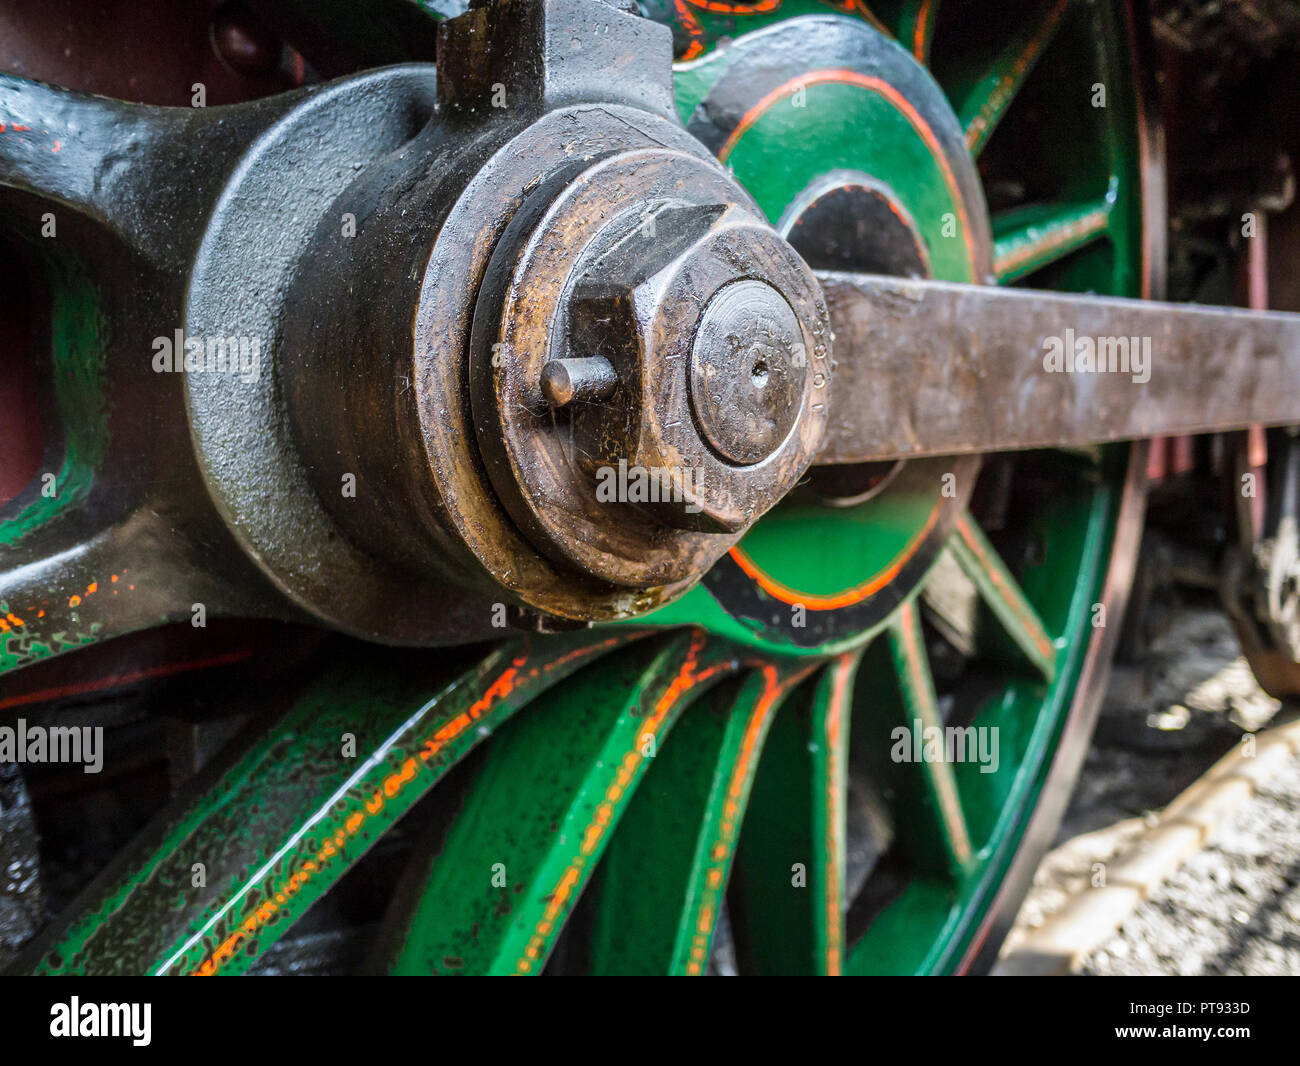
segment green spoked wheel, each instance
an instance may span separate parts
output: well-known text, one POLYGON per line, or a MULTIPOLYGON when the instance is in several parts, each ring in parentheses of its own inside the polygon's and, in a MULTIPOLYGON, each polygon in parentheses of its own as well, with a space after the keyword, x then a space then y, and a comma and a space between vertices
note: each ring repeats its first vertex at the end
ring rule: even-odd
MULTIPOLYGON (((818 469, 682 599, 634 623, 439 654, 348 646, 277 715, 256 718, 28 948, 12 969, 39 972, 214 974, 303 969, 425 973, 948 973, 986 965, 1052 830, 1083 756, 1136 551, 1144 493, 1142 448, 1113 448, 818 469), (362 874, 385 887, 383 903, 360 916, 329 901, 362 874), (336 929, 353 932, 343 953, 309 962, 289 946, 336 929)), ((726 163, 770 219, 813 266, 1140 295, 1152 293, 1160 207, 1148 183, 1158 138, 1139 107, 1134 21, 1125 4, 1043 0, 1008 18, 999 4, 926 1, 731 4, 656 0, 643 6, 678 33, 677 105, 688 130, 726 163)))

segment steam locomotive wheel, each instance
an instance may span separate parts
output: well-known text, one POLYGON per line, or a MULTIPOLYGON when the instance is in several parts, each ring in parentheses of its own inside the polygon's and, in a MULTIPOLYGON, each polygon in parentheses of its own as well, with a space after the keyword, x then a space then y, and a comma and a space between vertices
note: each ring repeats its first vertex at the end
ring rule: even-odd
MULTIPOLYGON (((633 620, 430 653, 314 636, 292 664, 288 631, 232 628, 234 644, 196 655, 71 685, 58 673, 150 635, 98 642, 95 629, 50 649, 23 633, 28 602, 0 602, 0 669, 10 670, 0 713, 34 722, 111 714, 107 757, 157 735, 155 711, 184 699, 199 707, 165 726, 169 764, 150 763, 170 801, 121 800, 123 836, 153 803, 153 817, 74 900, 65 887, 77 842, 68 789, 43 772, 28 779, 46 897, 62 904, 9 967, 12 972, 195 974, 374 971, 397 973, 953 973, 988 966, 1059 818, 1089 739, 1130 579, 1145 497, 1143 447, 1106 448, 816 468, 680 598, 633 620), (196 737, 222 749, 211 761, 195 756, 196 737)), ((652 0, 641 7, 675 31, 677 107, 687 132, 716 156, 811 267, 1152 296, 1163 220, 1151 185, 1160 139, 1141 106, 1138 22, 1126 3, 1041 0, 1011 25, 996 2, 724 4, 652 0)), ((0 546, 41 526, 21 496, 0 507, 0 546)), ((77 602, 132 583, 126 572, 77 602)))

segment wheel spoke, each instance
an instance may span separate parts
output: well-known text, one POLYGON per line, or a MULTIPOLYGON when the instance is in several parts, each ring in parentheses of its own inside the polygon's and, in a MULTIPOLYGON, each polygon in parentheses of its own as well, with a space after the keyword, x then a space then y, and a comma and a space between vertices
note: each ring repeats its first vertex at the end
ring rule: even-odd
POLYGON ((737 837, 768 726, 793 685, 807 670, 789 675, 768 664, 746 677, 739 687, 721 690, 722 710, 711 699, 691 708, 674 729, 672 741, 657 755, 644 784, 638 790, 603 861, 595 901, 590 968, 594 973, 701 974, 706 968, 730 870, 737 837))
MULTIPOLYGON (((64 89, 2 73, 0 76, 0 189, 11 188, 36 196, 52 209, 69 208, 93 220, 150 263, 174 273, 186 273, 194 250, 193 238, 220 189, 224 171, 256 134, 286 111, 298 97, 292 93, 268 98, 254 107, 223 109, 150 107, 64 89), (205 146, 205 167, 194 168, 191 152, 198 142, 205 146), (185 182, 159 182, 160 175, 183 169, 185 182)), ((121 257, 104 265, 122 267, 121 257)))
POLYGON ((822 906, 816 920, 815 935, 817 942, 824 945, 825 975, 838 976, 843 972, 845 929, 846 807, 848 776, 848 749, 852 687, 859 660, 857 655, 837 658, 820 678, 813 698, 813 734, 821 739, 812 752, 814 764, 813 780, 822 784, 821 794, 813 800, 814 839, 823 842, 822 906))
POLYGON ((1108 197, 1093 201, 1022 208, 1005 214, 995 221, 994 268, 999 282, 1008 283, 1062 258, 1081 247, 1108 235, 1111 217, 1111 202, 1108 197))
POLYGON ((995 837, 997 824, 1017 786, 1017 778, 1024 767, 1037 765, 1044 752, 1051 750, 1049 739, 1053 724, 1051 717, 1043 713, 1045 686, 1034 679, 1025 677, 1012 680, 982 701, 973 709, 972 722, 990 738, 996 737, 996 745, 988 748, 989 761, 970 760, 957 765, 956 773, 972 838, 978 849, 995 837))
POLYGON ((448 683, 433 676, 419 661, 375 649, 324 674, 280 721, 207 778, 208 788, 178 811, 165 811, 143 834, 127 857, 92 886, 69 917, 57 923, 13 968, 45 973, 204 974, 244 972, 485 734, 533 697, 628 637, 577 634, 548 642, 530 640, 506 645, 448 683), (435 684, 443 685, 431 700, 426 695, 435 684))
POLYGON ((954 556, 963 571, 975 584, 983 598, 1017 646, 1050 683, 1056 675, 1057 649, 1036 610, 1029 602, 996 550, 967 512, 957 519, 952 545, 954 556))
POLYGON ((844 929, 845 809, 849 696, 857 663, 854 655, 836 659, 812 684, 803 687, 774 718, 754 780, 728 897, 740 971, 764 974, 839 974, 842 968, 844 929))
POLYGON ((180 119, 187 116, 183 109, 148 108, 85 93, 79 93, 9 75, 0 75, 0 132, 8 133, 0 142, 0 188, 13 188, 45 199, 52 205, 65 205, 83 213, 123 236, 132 235, 134 221, 121 203, 143 170, 139 160, 153 152, 161 133, 177 138, 183 128, 180 119))
POLYGON ((540 974, 571 911, 586 885, 666 733, 688 703, 733 669, 734 662, 696 630, 637 648, 607 668, 582 673, 564 690, 542 700, 495 740, 407 921, 388 924, 404 931, 389 970, 399 974, 459 973, 540 974))
POLYGON ((904 0, 898 37, 899 42, 911 51, 914 57, 923 64, 928 64, 940 0, 904 0))
POLYGON ((1052 39, 1069 4, 1069 0, 1047 0, 1034 18, 1027 19, 1025 27, 998 55, 991 68, 980 77, 965 95, 957 109, 968 147, 973 155, 978 155, 1003 117, 1024 81, 1052 39))
POLYGON ((194 604, 201 603, 211 617, 246 617, 272 613, 263 599, 240 590, 239 579, 249 576, 246 568, 235 567, 233 575, 222 574, 217 563, 201 574, 193 572, 193 546, 182 542, 175 519, 144 506, 113 524, 119 506, 133 504, 134 486, 123 487, 114 500, 111 493, 93 493, 95 471, 86 464, 70 461, 63 466, 58 484, 67 490, 62 500, 38 500, 24 515, 41 535, 12 546, 0 544, 0 675, 109 638, 169 622, 191 621, 194 604), (101 522, 105 528, 87 530, 81 527, 101 522))
MULTIPOLYGON (((901 606, 889 633, 890 648, 899 680, 907 726, 914 727, 923 736, 930 730, 943 730, 925 648, 919 613, 913 600, 901 606)), ((952 872, 960 878, 969 869, 973 856, 971 841, 953 768, 946 760, 920 757, 919 762, 926 789, 938 813, 947 855, 952 872)))

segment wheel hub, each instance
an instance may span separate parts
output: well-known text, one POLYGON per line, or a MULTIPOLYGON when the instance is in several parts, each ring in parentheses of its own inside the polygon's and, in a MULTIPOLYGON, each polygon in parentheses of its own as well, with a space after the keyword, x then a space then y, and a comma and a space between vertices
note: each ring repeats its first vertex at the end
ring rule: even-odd
MULTIPOLYGON (((244 530, 258 560, 310 611, 346 628, 392 638, 426 640, 446 623, 435 609, 448 585, 461 591, 464 610, 488 618, 492 602, 505 602, 517 624, 614 619, 645 612, 683 594, 802 476, 823 441, 831 379, 828 312, 811 270, 761 215, 745 191, 679 123, 673 102, 670 34, 663 28, 596 0, 561 0, 543 5, 488 4, 442 25, 435 116, 414 140, 339 185, 289 272, 295 280, 275 323, 258 327, 283 337, 278 371, 290 433, 275 462, 291 466, 281 485, 238 455, 206 464, 210 483, 240 519, 252 490, 300 499, 309 484, 304 537, 289 545, 271 515, 244 530), (418 602, 399 621, 391 607, 394 595, 418 602), (345 564, 330 563, 341 543, 353 546, 345 564), (356 218, 355 234, 340 236, 339 219, 356 218)), ((225 270, 199 274, 191 303, 206 301, 205 284, 232 285, 225 270)), ((210 391, 231 391, 229 382, 203 381, 194 390, 202 422, 210 391)), ((226 402, 219 417, 241 417, 240 404, 226 402)))
POLYGON ((496 493, 521 529, 550 558, 616 584, 647 587, 691 579, 793 484, 812 457, 824 427, 828 374, 826 309, 809 270, 747 204, 743 194, 711 164, 681 153, 638 149, 613 155, 579 174, 535 213, 527 209, 508 227, 489 264, 475 312, 470 374, 476 433, 496 493), (725 367, 734 344, 769 354, 762 368, 780 377, 766 435, 744 451, 739 438, 760 418, 752 373, 741 379, 725 367), (586 391, 585 402, 547 403, 543 382, 601 382, 586 391))

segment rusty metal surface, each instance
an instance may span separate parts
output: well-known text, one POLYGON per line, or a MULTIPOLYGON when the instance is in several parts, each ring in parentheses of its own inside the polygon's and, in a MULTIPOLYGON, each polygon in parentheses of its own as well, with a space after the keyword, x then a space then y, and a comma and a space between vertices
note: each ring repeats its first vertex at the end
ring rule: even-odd
MULTIPOLYGON (((749 196, 683 128, 672 108, 671 40, 665 29, 593 0, 518 5, 503 0, 447 22, 440 30, 436 115, 405 146, 359 174, 321 215, 284 304, 280 374, 291 442, 325 529, 344 534, 312 543, 357 545, 414 588, 456 587, 460 603, 486 617, 494 601, 525 613, 577 621, 623 618, 668 602, 687 590, 803 473, 815 453, 824 421, 828 323, 817 284, 805 265, 755 212, 749 196), (801 336, 789 338, 790 357, 806 360, 795 418, 758 462, 737 466, 702 440, 687 370, 702 317, 694 302, 745 278, 763 280, 791 309, 801 336), (609 402, 550 406, 542 390, 543 369, 553 360, 604 357, 616 371, 619 386, 609 402), (633 491, 632 478, 670 489, 669 510, 633 491), (598 496, 600 475, 617 474, 612 499, 598 496), (358 220, 355 235, 340 237, 337 219, 347 214, 358 220), (625 309, 634 321, 607 325, 625 309), (356 495, 339 490, 352 477, 356 495)), ((316 610, 343 625, 361 612, 391 612, 392 595, 369 592, 334 566, 295 572, 263 553, 290 586, 309 589, 316 610)), ((269 512, 252 538, 278 552, 269 512)), ((245 463, 245 478, 263 484, 265 466, 245 463)), ((444 600, 430 590, 421 599, 439 611, 444 600)))
POLYGON ((830 308, 835 339, 835 388, 827 440, 818 462, 851 463, 923 456, 1078 445, 1300 421, 1300 316, 827 272, 819 274, 830 308))
POLYGON ((517 252, 508 229, 481 290, 471 361, 471 387, 479 441, 498 495, 522 529, 556 560, 621 585, 655 586, 701 573, 796 483, 816 450, 824 422, 829 328, 817 283, 777 234, 750 211, 740 190, 712 165, 678 153, 651 149, 619 153, 575 177, 517 252), (608 402, 580 404, 561 414, 539 404, 539 382, 548 357, 565 352, 606 355, 620 383, 608 402), (644 472, 661 483, 657 501, 624 499, 613 489, 644 472), (732 294, 753 289, 765 298, 744 303, 742 320, 723 325, 732 294), (738 450, 741 439, 756 450, 739 457, 720 453, 719 436, 738 450), (766 436, 752 432, 765 414, 776 423, 766 436))

